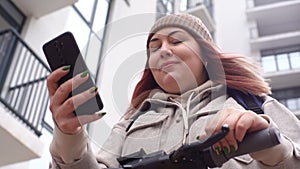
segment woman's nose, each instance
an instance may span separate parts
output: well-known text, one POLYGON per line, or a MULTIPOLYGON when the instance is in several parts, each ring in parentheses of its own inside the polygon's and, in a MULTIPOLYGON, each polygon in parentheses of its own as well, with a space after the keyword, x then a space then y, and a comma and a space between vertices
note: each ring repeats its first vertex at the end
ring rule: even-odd
POLYGON ((169 57, 173 55, 173 52, 171 46, 167 43, 163 43, 161 47, 161 54, 160 52, 161 57, 169 57))

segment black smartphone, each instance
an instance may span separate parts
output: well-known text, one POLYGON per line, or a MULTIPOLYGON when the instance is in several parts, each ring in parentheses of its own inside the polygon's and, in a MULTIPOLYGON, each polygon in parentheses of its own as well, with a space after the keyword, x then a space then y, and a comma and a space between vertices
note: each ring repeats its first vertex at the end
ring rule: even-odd
MULTIPOLYGON (((58 68, 64 66, 69 65, 71 66, 70 71, 66 76, 59 80, 59 85, 60 85, 69 79, 83 72, 89 70, 83 58, 79 48, 73 35, 71 32, 66 32, 51 40, 43 45, 43 51, 45 55, 49 65, 52 71, 58 68)), ((98 111, 103 109, 103 103, 98 93, 97 95, 89 100, 83 104, 77 107, 75 111, 74 110, 75 115, 93 114, 98 111)), ((68 97, 71 97, 87 90, 95 86, 95 83, 89 74, 89 79, 71 92, 68 97)))

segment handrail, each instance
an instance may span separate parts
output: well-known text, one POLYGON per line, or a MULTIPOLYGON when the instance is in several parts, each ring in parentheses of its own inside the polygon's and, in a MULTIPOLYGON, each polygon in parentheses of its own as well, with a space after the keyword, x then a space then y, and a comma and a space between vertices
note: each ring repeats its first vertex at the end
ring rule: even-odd
POLYGON ((46 80, 48 76, 43 76, 45 77, 42 77, 38 79, 33 80, 25 83, 14 86, 9 88, 9 90, 15 90, 15 89, 24 87, 28 85, 31 85, 35 83, 39 83, 38 82, 46 80))
POLYGON ((32 129, 37 136, 41 136, 42 135, 41 131, 38 130, 30 123, 22 116, 12 107, 4 100, 0 97, 0 102, 6 106, 9 110, 13 112, 14 114, 15 115, 20 119, 28 126, 32 129))
MULTIPOLYGON (((22 38, 13 28, 0 31, 0 60, 3 59, 3 65, 0 71, 1 76, 0 87, 0 101, 15 117, 19 119, 27 126, 38 136, 42 134, 41 130, 46 126, 44 117, 47 110, 49 97, 47 90, 46 79, 51 70, 43 61, 22 38)), ((52 130, 51 125, 46 128, 52 130)))
POLYGON ((16 36, 19 41, 30 51, 35 58, 36 59, 50 72, 51 72, 51 70, 48 66, 48 65, 44 63, 44 61, 40 59, 40 58, 33 50, 22 38, 16 30, 12 28, 7 28, 9 29, 6 29, 2 31, 0 31, 0 35, 4 34, 5 33, 11 32, 14 36, 16 36))

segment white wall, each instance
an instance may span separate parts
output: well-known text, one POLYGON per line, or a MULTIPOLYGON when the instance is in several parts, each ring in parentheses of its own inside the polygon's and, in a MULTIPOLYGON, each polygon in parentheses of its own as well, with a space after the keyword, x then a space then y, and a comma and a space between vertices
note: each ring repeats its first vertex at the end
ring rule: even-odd
POLYGON ((86 47, 89 34, 89 29, 83 25, 85 24, 78 16, 76 12, 69 6, 39 18, 32 18, 34 17, 29 18, 22 32, 22 35, 24 39, 42 59, 46 61, 44 54, 42 50, 42 45, 60 34, 66 31, 71 31, 74 35, 80 49, 84 50, 86 47))
POLYGON ((104 53, 102 57, 101 71, 99 77, 99 91, 104 103, 104 111, 108 112, 104 118, 96 122, 94 122, 90 129, 92 138, 98 145, 97 148, 105 141, 113 125, 118 122, 120 118, 125 112, 129 105, 134 86, 139 78, 142 71, 143 71, 146 60, 146 38, 151 27, 155 20, 156 0, 149 0, 145 1, 137 0, 130 0, 130 7, 123 1, 114 1, 112 9, 112 13, 108 27, 107 35, 105 40, 104 53))
POLYGON ((49 145, 52 139, 52 134, 44 130, 43 133, 43 135, 39 138, 44 144, 43 150, 41 150, 43 153, 41 157, 36 159, 19 163, 8 165, 1 167, 0 168, 1 169, 45 169, 49 168, 49 164, 51 160, 51 157, 49 151, 49 145))
POLYGON ((44 55, 42 51, 42 46, 44 43, 65 30, 65 26, 68 19, 69 12, 71 7, 67 7, 40 18, 28 18, 27 22, 22 33, 22 35, 24 39, 29 45, 40 57, 46 61, 44 55))
POLYGON ((214 17, 216 24, 216 31, 215 35, 217 44, 224 52, 228 52, 239 53, 244 55, 251 56, 249 41, 249 26, 246 15, 246 0, 226 0, 228 1, 220 0, 214 0, 214 17))

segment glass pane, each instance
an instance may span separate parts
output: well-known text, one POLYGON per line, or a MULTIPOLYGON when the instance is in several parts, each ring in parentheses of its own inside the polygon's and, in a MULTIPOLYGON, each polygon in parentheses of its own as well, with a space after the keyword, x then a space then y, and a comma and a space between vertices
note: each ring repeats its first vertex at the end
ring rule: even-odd
POLYGON ((90 39, 89 44, 87 47, 86 62, 90 71, 93 74, 91 75, 96 75, 97 68, 99 60, 101 48, 101 42, 99 38, 93 34, 90 39))
POLYGON ((286 53, 284 54, 277 55, 277 59, 278 67, 279 70, 289 70, 290 68, 289 63, 288 56, 286 53))
POLYGON ((285 100, 281 99, 283 100, 278 100, 281 104, 286 105, 286 100, 285 100))
POLYGON ((300 98, 297 98, 297 110, 300 110, 300 98))
POLYGON ((173 1, 169 0, 163 0, 162 2, 165 7, 166 11, 164 12, 168 14, 171 13, 173 13, 174 8, 173 10, 174 6, 173 8, 173 1))
POLYGON ((94 32, 98 32, 101 28, 102 30, 105 24, 105 21, 107 17, 108 4, 106 0, 101 0, 99 1, 98 2, 96 12, 94 20, 93 27, 94 32))
POLYGON ((294 53, 290 53, 290 57, 291 65, 292 69, 300 68, 300 52, 292 52, 294 53))
POLYGON ((287 102, 287 106, 290 110, 294 111, 292 110, 297 110, 297 106, 298 108, 297 103, 297 99, 288 99, 287 102))
POLYGON ((172 13, 173 11, 173 4, 170 2, 166 4, 166 5, 168 12, 168 13, 172 13))
POLYGON ((262 65, 265 73, 266 72, 273 72, 277 70, 276 68, 276 64, 274 56, 263 56, 262 59, 262 65))
POLYGON ((85 18, 87 21, 91 21, 91 17, 93 9, 94 3, 95 0, 79 0, 79 1, 75 3, 75 5, 76 7, 85 18))
POLYGON ((181 0, 180 5, 180 10, 183 11, 187 10, 187 0, 181 0))
POLYGON ((79 47, 80 48, 84 57, 85 53, 86 52, 82 51, 85 47, 86 47, 89 36, 90 31, 89 27, 85 24, 81 18, 75 10, 71 10, 69 17, 71 19, 68 19, 65 28, 66 30, 72 32, 74 35, 79 47))

